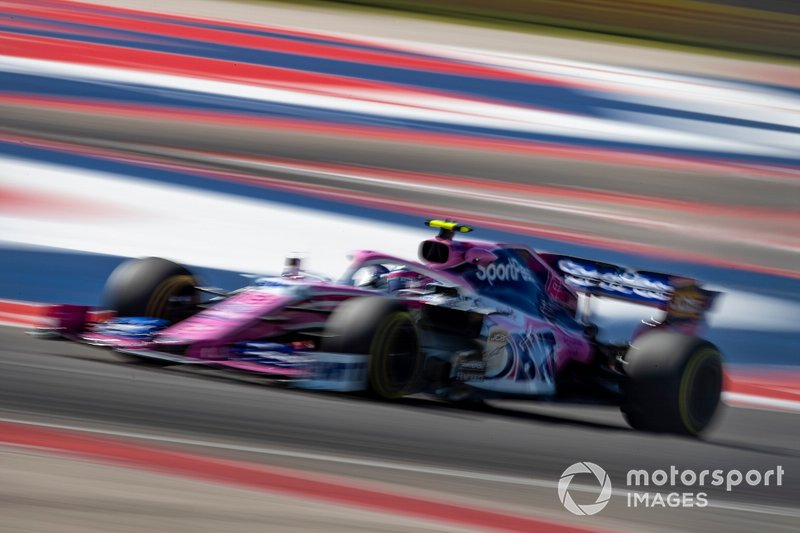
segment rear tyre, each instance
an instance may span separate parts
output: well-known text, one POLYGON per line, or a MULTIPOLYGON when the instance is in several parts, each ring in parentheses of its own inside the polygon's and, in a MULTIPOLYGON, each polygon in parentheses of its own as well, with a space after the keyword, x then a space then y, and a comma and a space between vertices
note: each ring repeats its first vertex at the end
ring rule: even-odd
POLYGON ((418 335, 413 319, 407 309, 400 303, 393 299, 381 297, 359 297, 346 300, 335 309, 327 323, 321 347, 322 351, 368 355, 368 390, 372 395, 385 399, 395 399, 419 391, 423 361, 418 335))
POLYGON ((627 352, 625 370, 626 378, 623 382, 623 399, 621 409, 628 423, 637 430, 699 436, 711 423, 719 405, 723 381, 722 358, 720 352, 712 343, 699 338, 672 332, 652 332, 637 339, 627 352))
POLYGON ((164 319, 172 323, 185 319, 196 311, 199 300, 199 296, 196 289, 197 281, 186 267, 162 258, 151 257, 140 259, 133 259, 126 261, 117 267, 108 278, 105 288, 105 302, 108 307, 115 310, 119 316, 146 316, 164 319))

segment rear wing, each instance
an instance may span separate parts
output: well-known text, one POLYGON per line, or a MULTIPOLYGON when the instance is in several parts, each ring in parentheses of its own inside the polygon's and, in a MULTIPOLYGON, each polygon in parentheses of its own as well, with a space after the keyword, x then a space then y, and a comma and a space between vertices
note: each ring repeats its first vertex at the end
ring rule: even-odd
POLYGON ((699 320, 710 310, 719 292, 701 288, 699 282, 692 278, 656 272, 630 269, 617 265, 570 256, 544 253, 539 255, 550 266, 562 275, 565 283, 577 291, 587 295, 619 299, 664 310, 669 318, 688 320, 699 320))

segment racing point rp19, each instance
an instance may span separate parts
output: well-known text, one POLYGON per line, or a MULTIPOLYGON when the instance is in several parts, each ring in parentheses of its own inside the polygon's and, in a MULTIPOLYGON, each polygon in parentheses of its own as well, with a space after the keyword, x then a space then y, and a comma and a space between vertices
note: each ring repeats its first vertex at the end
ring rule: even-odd
POLYGON ((201 364, 256 373, 298 388, 350 391, 364 390, 386 400, 423 392, 452 401, 526 397, 534 400, 618 405, 633 429, 698 436, 710 423, 719 405, 723 378, 721 354, 714 345, 698 336, 717 293, 701 288, 696 280, 654 272, 636 271, 607 263, 535 251, 520 245, 455 238, 471 228, 451 221, 431 220, 426 223, 440 233, 420 243, 418 263, 375 251, 357 251, 344 275, 336 281, 304 271, 298 259, 290 257, 281 276, 252 277, 252 283, 233 292, 201 286, 188 268, 161 258, 132 259, 121 264, 108 279, 105 299, 117 318, 90 323, 88 307, 67 305, 52 307, 49 326, 37 333, 104 347, 155 364, 201 364), (589 315, 591 298, 618 298, 663 310, 663 319, 642 325, 626 344, 603 343, 589 315))

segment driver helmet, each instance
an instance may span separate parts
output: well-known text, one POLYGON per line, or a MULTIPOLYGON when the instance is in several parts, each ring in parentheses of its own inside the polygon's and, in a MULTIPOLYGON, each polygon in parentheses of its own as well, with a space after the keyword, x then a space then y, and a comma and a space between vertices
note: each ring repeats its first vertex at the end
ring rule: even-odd
POLYGON ((374 264, 361 269, 354 277, 354 285, 361 288, 382 289, 386 290, 386 275, 390 272, 389 269, 382 265, 374 264))
POLYGON ((435 283, 434 279, 409 269, 401 268, 389 272, 385 274, 387 290, 392 293, 402 290, 423 290, 431 283, 435 283))

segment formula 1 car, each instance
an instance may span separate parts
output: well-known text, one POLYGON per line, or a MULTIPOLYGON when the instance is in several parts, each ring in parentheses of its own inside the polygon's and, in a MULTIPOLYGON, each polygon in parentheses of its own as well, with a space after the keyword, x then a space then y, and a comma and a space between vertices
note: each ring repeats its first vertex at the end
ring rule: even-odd
POLYGON ((701 288, 695 279, 637 270, 575 257, 538 252, 521 245, 455 239, 472 228, 451 221, 429 220, 426 224, 440 232, 420 244, 420 263, 367 250, 355 252, 347 272, 336 282, 304 271, 298 258, 289 257, 283 275, 254 277, 250 285, 231 292, 200 286, 188 268, 161 258, 131 259, 120 265, 107 280, 106 299, 117 318, 93 322, 87 307, 66 305, 53 307, 49 329, 38 332, 112 349, 125 355, 160 364, 203 364, 260 374, 295 387, 340 391, 366 391, 385 400, 423 392, 454 401, 508 397, 567 402, 589 402, 618 405, 632 428, 697 436, 710 424, 719 404, 723 379, 721 354, 715 346, 697 336, 718 293, 701 288), (602 342, 590 315, 592 298, 620 299, 660 309, 664 318, 643 323, 626 344, 602 342))

